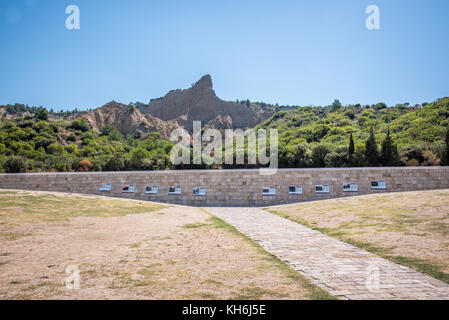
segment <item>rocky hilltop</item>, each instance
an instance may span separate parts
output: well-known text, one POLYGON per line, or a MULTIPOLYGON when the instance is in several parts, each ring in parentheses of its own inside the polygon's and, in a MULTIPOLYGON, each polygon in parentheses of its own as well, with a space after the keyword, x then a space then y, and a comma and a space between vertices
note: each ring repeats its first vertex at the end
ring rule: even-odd
POLYGON ((187 130, 192 131, 192 121, 201 121, 203 127, 210 127, 219 129, 236 128, 244 129, 253 127, 271 116, 272 112, 254 108, 241 104, 221 100, 216 96, 210 75, 205 75, 190 88, 183 90, 180 89, 171 91, 164 97, 151 100, 149 104, 139 108, 142 114, 147 114, 162 120, 163 121, 176 121, 179 127, 183 127, 187 130))
POLYGON ((137 108, 112 101, 101 107, 80 114, 81 118, 87 121, 94 131, 98 131, 106 124, 113 124, 123 135, 136 135, 145 136, 152 132, 158 132, 166 139, 174 129, 181 127, 192 132, 193 121, 201 121, 203 127, 220 129, 237 128, 245 129, 253 127, 271 116, 273 112, 250 106, 221 100, 215 94, 210 75, 205 75, 190 88, 182 90, 173 90, 163 97, 151 100, 148 104, 142 104, 137 108))

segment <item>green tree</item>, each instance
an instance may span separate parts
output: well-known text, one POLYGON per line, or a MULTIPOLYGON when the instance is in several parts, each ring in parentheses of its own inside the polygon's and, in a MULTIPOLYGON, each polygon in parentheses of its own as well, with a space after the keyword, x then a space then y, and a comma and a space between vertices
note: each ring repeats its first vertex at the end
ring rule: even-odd
POLYGON ((14 156, 9 156, 5 161, 3 165, 4 171, 7 173, 21 173, 26 172, 27 168, 27 165, 26 160, 24 157, 20 156, 12 155, 14 156))
POLYGON ((449 127, 448 127, 446 132, 446 136, 445 143, 446 144, 445 149, 445 153, 444 158, 443 165, 448 166, 449 166, 449 127))
POLYGON ((336 111, 342 107, 342 106, 341 102, 337 99, 335 99, 331 106, 331 110, 334 111, 336 111))
POLYGON ((109 139, 112 141, 121 141, 122 139, 122 134, 120 133, 118 129, 114 128, 114 130, 112 130, 109 134, 109 139))
POLYGON ((62 172, 64 172, 71 171, 73 164, 74 160, 72 158, 68 157, 57 157, 57 161, 55 162, 54 167, 57 171, 62 172))
POLYGON ((353 110, 349 110, 343 113, 345 114, 342 114, 352 120, 354 120, 356 116, 354 111, 353 110))
POLYGON ((48 145, 46 150, 48 154, 52 154, 57 156, 61 156, 64 152, 64 147, 59 144, 55 143, 51 143, 53 144, 48 145))
POLYGON ((115 128, 116 127, 110 124, 106 124, 101 128, 100 135, 104 136, 108 136, 115 128))
POLYGON ((75 142, 77 139, 75 134, 73 133, 72 133, 65 139, 68 141, 75 142))
POLYGON ((87 123, 84 119, 80 119, 78 120, 74 120, 69 128, 76 130, 81 130, 79 131, 85 132, 89 130, 89 127, 87 123))
POLYGON ((365 144, 365 157, 368 165, 374 167, 379 165, 379 156, 377 144, 375 140, 374 132, 372 127, 371 126, 370 133, 370 134, 365 144))
POLYGON ((343 147, 336 147, 335 150, 329 153, 325 156, 325 161, 326 167, 346 167, 348 163, 348 152, 347 148, 343 147))
POLYGON ((64 148, 67 153, 72 154, 76 154, 78 150, 77 146, 73 144, 71 144, 64 147, 64 148))
POLYGON ((355 150, 355 148, 352 132, 350 133, 349 144, 348 153, 350 157, 354 154, 355 150))
POLYGON ((144 159, 148 158, 150 157, 150 153, 146 150, 142 148, 139 147, 139 148, 134 149, 131 154, 131 162, 134 168, 138 169, 142 167, 144 163, 144 159))
POLYGON ((310 166, 312 162, 312 154, 307 144, 305 143, 301 143, 296 146, 294 150, 293 163, 293 167, 298 168, 305 168, 310 166))
POLYGON ((104 136, 108 136, 111 141, 120 141, 122 138, 122 136, 118 129, 114 126, 110 124, 105 124, 101 129, 101 135, 104 136))
POLYGON ((45 121, 48 120, 48 116, 49 114, 47 110, 45 108, 41 107, 39 108, 38 108, 35 114, 36 119, 45 121))
POLYGON ((393 142, 390 135, 390 131, 388 127, 386 139, 382 142, 380 157, 380 164, 383 166, 393 166, 397 165, 398 161, 398 153, 396 145, 393 142))
POLYGON ((377 103, 374 107, 379 110, 387 108, 387 105, 385 103, 381 102, 379 103, 377 103))
POLYGON ((320 145, 315 146, 312 150, 312 159, 313 167, 317 167, 320 168, 325 167, 325 159, 326 155, 330 152, 329 148, 325 145, 320 144, 320 145))
POLYGON ((123 156, 121 153, 117 153, 112 156, 112 158, 106 163, 105 168, 105 170, 110 171, 120 171, 124 169, 125 165, 125 161, 123 156))

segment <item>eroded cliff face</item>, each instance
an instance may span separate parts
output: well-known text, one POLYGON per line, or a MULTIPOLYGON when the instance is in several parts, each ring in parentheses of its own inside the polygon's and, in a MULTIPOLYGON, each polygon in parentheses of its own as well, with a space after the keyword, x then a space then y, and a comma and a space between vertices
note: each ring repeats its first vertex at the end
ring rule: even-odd
POLYGON ((169 92, 165 97, 157 99, 151 100, 149 104, 140 108, 141 114, 148 114, 158 118, 164 121, 176 121, 179 126, 191 132, 193 121, 201 121, 203 127, 210 127, 218 129, 222 129, 231 128, 235 129, 239 128, 244 129, 253 127, 271 116, 272 112, 261 110, 257 110, 242 104, 238 104, 221 100, 216 95, 213 89, 212 81, 210 75, 204 76, 190 88, 183 90, 174 90, 169 92))
POLYGON ((193 128, 193 121, 201 121, 202 127, 221 129, 244 129, 253 127, 270 117, 272 112, 253 108, 245 105, 224 101, 218 98, 214 92, 211 77, 207 75, 204 76, 190 88, 183 90, 172 90, 164 97, 151 100, 149 104, 140 106, 139 109, 130 107, 124 104, 112 101, 96 109, 82 113, 80 117, 88 122, 94 131, 100 131, 105 124, 113 124, 123 135, 136 135, 145 136, 152 132, 159 132, 163 138, 168 138, 173 130, 181 127, 191 132, 193 128))
POLYGON ((130 106, 112 101, 103 106, 82 114, 80 118, 86 120, 92 128, 95 131, 99 132, 104 125, 109 124, 113 124, 123 135, 145 136, 153 132, 159 132, 163 138, 169 137, 171 131, 177 127, 177 123, 173 121, 163 121, 150 115, 144 116, 138 109, 129 107, 130 106))

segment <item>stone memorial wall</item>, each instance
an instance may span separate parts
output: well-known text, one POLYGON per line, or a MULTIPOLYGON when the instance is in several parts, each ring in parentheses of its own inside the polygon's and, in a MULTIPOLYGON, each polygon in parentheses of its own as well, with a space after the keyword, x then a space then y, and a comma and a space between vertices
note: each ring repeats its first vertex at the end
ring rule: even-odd
POLYGON ((394 168, 334 168, 312 169, 279 169, 275 175, 261 175, 258 169, 218 170, 152 171, 126 172, 101 172, 0 174, 0 188, 49 191, 98 195, 146 200, 167 203, 202 206, 263 206, 342 197, 384 192, 394 192, 439 189, 449 188, 449 167, 396 167, 394 168))

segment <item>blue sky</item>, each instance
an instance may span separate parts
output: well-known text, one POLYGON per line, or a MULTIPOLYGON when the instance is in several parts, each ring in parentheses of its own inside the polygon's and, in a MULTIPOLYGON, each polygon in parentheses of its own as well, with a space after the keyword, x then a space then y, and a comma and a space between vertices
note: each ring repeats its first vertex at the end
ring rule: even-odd
POLYGON ((227 100, 244 99, 294 105, 326 105, 339 98, 344 104, 356 103, 369 104, 383 101, 390 105, 406 102, 419 103, 449 95, 449 0, 340 0, 253 1, 249 0, 205 1, 135 0, 123 1, 81 0, 0 0, 0 104, 17 102, 57 109, 95 108, 111 100, 127 103, 131 101, 145 101, 165 95, 170 89, 185 88, 205 74, 211 74, 217 96, 227 100), (69 31, 65 27, 65 7, 72 4, 79 5, 81 29, 69 31), (372 3, 380 8, 380 30, 365 29, 365 8, 372 3))

